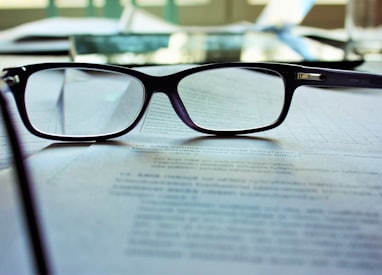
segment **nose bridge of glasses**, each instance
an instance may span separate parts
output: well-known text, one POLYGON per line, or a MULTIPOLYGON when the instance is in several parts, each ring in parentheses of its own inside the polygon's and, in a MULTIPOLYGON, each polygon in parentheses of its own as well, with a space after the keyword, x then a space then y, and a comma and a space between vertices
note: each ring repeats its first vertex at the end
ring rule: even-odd
POLYGON ((178 117, 187 125, 192 128, 196 127, 189 116, 184 105, 183 104, 181 99, 177 91, 177 86, 181 78, 179 78, 175 75, 169 75, 165 76, 158 76, 151 78, 149 82, 146 87, 150 96, 156 94, 161 94, 166 96, 178 117))
POLYGON ((163 93, 167 95, 170 98, 172 94, 176 93, 176 85, 177 81, 170 75, 166 75, 168 76, 153 76, 148 79, 147 85, 149 89, 151 94, 158 93, 163 93))
POLYGON ((175 111, 179 114, 179 110, 183 112, 184 107, 181 101, 177 92, 177 85, 179 81, 174 75, 166 75, 168 76, 157 77, 150 83, 151 87, 152 94, 159 93, 165 94, 169 100, 175 111))

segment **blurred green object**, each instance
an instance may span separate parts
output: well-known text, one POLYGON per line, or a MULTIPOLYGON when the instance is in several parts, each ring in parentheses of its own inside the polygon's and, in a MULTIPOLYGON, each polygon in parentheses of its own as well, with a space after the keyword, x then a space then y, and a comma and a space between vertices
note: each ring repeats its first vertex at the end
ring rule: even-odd
POLYGON ((177 24, 179 20, 178 19, 178 12, 177 7, 175 1, 176 0, 167 0, 167 3, 165 7, 164 14, 165 19, 169 22, 177 24))
MULTIPOLYGON (((119 0, 106 0, 104 6, 104 11, 103 9, 104 15, 104 17, 113 18, 119 18, 121 15, 123 8, 121 5, 119 0)), ((93 1, 88 1, 91 2, 93 1)))
MULTIPOLYGON (((123 6, 121 4, 119 0, 106 0, 103 9, 103 13, 102 13, 104 17, 113 18, 119 18, 123 10, 123 6)), ((175 0, 167 0, 164 10, 163 15, 166 21, 173 23, 179 23, 178 16, 178 9, 176 5, 175 0)), ((56 5, 55 0, 49 0, 47 10, 47 17, 54 17, 59 15, 58 9, 56 5)), ((88 0, 86 8, 86 15, 89 17, 96 17, 96 10, 95 5, 93 0, 88 0)), ((131 0, 131 4, 135 7, 139 6, 138 5, 137 0, 131 0)))
MULTIPOLYGON (((121 15, 123 8, 119 0, 106 0, 103 9, 103 15, 104 17, 113 18, 119 18, 121 15)), ((54 17, 59 15, 58 9, 56 5, 55 0, 49 0, 47 10, 47 16, 50 17, 54 17)), ((95 5, 93 0, 88 0, 87 2, 86 11, 86 15, 89 17, 95 17, 96 15, 96 10, 95 5)), ((133 4, 137 1, 133 0, 133 4)))
POLYGON ((87 16, 91 17, 95 17, 96 13, 95 11, 95 7, 93 2, 92 0, 88 0, 87 11, 87 16))
POLYGON ((49 17, 53 17, 58 15, 58 12, 56 7, 55 2, 54 0, 49 0, 47 10, 47 16, 49 17))

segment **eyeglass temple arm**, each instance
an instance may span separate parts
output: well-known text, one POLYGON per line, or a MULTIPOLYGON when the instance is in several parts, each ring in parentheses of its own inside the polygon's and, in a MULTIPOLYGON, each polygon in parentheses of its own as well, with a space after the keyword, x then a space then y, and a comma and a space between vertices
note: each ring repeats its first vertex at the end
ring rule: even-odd
POLYGON ((382 89, 382 75, 359 72, 339 70, 322 69, 314 68, 309 68, 305 67, 296 73, 296 79, 299 83, 299 85, 320 86, 329 87, 350 87, 367 88, 371 88, 382 89))
POLYGON ((35 267, 38 274, 51 274, 51 270, 48 261, 46 247, 43 240, 41 227, 35 199, 33 193, 33 189, 29 180, 25 165, 24 165, 22 157, 22 151, 20 147, 20 143, 8 110, 8 106, 4 96, 5 92, 9 92, 9 88, 5 81, 0 76, 0 103, 2 115, 8 138, 12 153, 14 157, 15 164, 15 168, 17 172, 19 186, 17 186, 20 193, 23 210, 25 216, 34 258, 35 258, 35 267))

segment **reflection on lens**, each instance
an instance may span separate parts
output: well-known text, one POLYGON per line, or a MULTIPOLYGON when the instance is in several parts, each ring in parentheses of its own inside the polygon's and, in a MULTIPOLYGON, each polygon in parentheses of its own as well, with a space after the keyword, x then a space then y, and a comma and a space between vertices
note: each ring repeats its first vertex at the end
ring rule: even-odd
POLYGON ((178 87, 178 92, 189 115, 196 125, 206 129, 221 131, 234 131, 254 129, 270 125, 274 123, 278 118, 282 110, 284 102, 284 86, 282 77, 277 73, 266 69, 242 68, 220 68, 200 72, 190 75, 181 80, 178 87))
POLYGON ((88 136, 109 134, 125 129, 133 123, 140 111, 144 101, 145 94, 143 85, 139 80, 132 76, 113 72, 90 69, 74 68, 61 68, 41 71, 34 73, 28 80, 25 97, 28 116, 33 126, 41 132, 61 136, 88 136))

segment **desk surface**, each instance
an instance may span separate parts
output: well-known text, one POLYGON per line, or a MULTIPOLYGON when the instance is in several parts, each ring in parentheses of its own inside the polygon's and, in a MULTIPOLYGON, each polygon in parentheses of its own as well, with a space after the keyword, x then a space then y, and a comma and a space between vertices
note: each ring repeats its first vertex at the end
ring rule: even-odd
MULTIPOLYGON (((64 273, 187 274, 380 274, 382 269, 382 186, 381 182, 382 170, 382 94, 380 90, 353 89, 318 89, 303 87, 296 92, 289 116, 284 124, 269 132, 233 138, 218 138, 199 134, 189 130, 179 121, 164 97, 155 97, 143 123, 132 132, 112 142, 76 145, 39 141, 25 132, 26 148, 40 142, 27 161, 32 170, 42 207, 47 236, 55 269, 64 273), (158 105, 169 107, 165 123, 158 115, 158 105)), ((23 272, 29 268, 22 241, 22 229, 12 218, 16 209, 10 206, 8 185, 0 179, 1 244, 6 250, 0 254, 0 273, 23 272)), ((369 63, 360 68, 381 72, 381 65, 369 63)), ((6 58, 12 65, 19 60, 6 58)))

